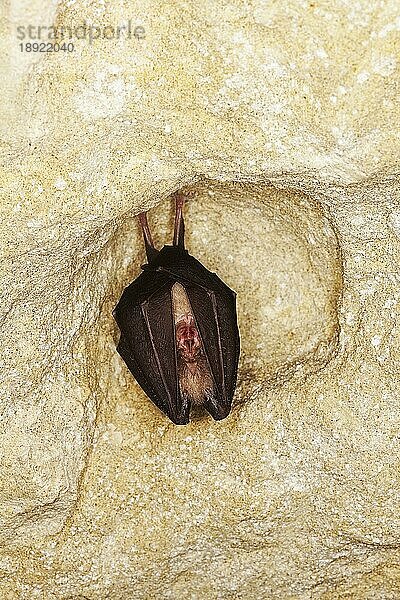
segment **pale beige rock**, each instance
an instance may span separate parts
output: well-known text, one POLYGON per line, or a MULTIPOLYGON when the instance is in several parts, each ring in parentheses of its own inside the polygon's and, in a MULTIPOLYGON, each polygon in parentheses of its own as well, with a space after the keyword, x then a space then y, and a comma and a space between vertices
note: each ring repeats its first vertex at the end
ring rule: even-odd
POLYGON ((399 115, 399 15, 397 2, 344 2, 228 3, 106 2, 67 0, 57 3, 36 1, 3 8, 4 105, 1 184, 1 360, 0 598, 59 599, 206 598, 398 598, 400 587, 398 560, 400 525, 398 337, 400 264, 399 115), (154 206, 150 219, 158 246, 171 239, 172 215, 168 195, 186 185, 192 194, 186 210, 189 250, 237 291, 242 352, 235 408, 229 418, 217 424, 205 415, 184 427, 173 426, 144 395, 114 350, 119 335, 111 313, 124 287, 137 275, 145 256, 134 215, 154 206), (119 25, 129 20, 144 27, 146 39, 75 41, 75 52, 44 54, 19 51, 18 25, 119 25))

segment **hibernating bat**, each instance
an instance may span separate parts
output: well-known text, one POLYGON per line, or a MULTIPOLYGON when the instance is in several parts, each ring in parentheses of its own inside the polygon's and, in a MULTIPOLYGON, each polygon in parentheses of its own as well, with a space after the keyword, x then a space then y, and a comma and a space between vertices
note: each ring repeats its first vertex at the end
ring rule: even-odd
POLYGON ((236 311, 236 294, 216 274, 209 271, 184 248, 183 194, 176 194, 176 204, 174 242, 172 246, 165 245, 160 252, 154 247, 145 212, 139 215, 146 249, 148 264, 142 266, 143 272, 124 291, 113 313, 121 333, 117 350, 136 379, 149 398, 176 424, 188 424, 191 405, 201 405, 217 420, 223 419, 229 414, 236 384, 240 345, 236 311))

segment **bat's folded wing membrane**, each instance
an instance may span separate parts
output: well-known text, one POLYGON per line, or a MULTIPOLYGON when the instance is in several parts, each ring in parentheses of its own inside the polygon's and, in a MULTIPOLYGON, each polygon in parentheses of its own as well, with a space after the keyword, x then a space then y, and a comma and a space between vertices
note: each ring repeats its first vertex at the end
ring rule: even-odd
POLYGON ((188 295, 202 340, 205 353, 207 357, 216 387, 216 396, 214 400, 206 403, 206 408, 215 419, 223 419, 229 414, 231 406, 236 383, 239 354, 239 334, 236 319, 236 303, 235 296, 229 288, 216 290, 212 290, 188 284, 185 288, 188 295))
POLYGON ((128 296, 122 299, 115 312, 116 318, 121 331, 121 337, 117 350, 138 382, 145 392, 161 410, 169 416, 174 423, 181 424, 188 423, 190 407, 181 400, 177 371, 174 326, 171 305, 171 289, 174 282, 166 281, 164 285, 157 289, 146 299, 132 287, 128 296))

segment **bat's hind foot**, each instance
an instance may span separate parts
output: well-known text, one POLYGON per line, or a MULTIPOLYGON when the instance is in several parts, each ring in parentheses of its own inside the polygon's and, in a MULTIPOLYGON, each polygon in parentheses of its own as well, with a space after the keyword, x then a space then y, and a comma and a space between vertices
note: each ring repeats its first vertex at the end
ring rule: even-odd
POLYGON ((182 193, 178 192, 175 195, 175 214, 174 235, 173 244, 180 247, 184 248, 184 229, 183 208, 185 201, 185 197, 182 193))

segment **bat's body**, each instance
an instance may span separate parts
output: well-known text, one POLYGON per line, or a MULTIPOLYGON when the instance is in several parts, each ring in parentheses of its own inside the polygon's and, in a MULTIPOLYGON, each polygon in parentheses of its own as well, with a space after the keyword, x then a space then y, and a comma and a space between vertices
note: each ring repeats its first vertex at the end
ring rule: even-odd
POLYGON ((153 402, 177 424, 184 424, 188 422, 191 405, 202 405, 217 421, 229 415, 236 382, 240 345, 236 314, 236 295, 213 273, 209 271, 184 249, 184 229, 182 213, 183 198, 177 196, 174 244, 157 251, 153 245, 145 213, 140 216, 149 264, 143 266, 143 272, 124 292, 114 312, 121 334, 117 350, 140 385, 153 402))
POLYGON ((202 405, 206 399, 212 400, 215 395, 214 385, 211 371, 207 359, 189 300, 184 288, 180 283, 175 283, 172 287, 172 300, 177 356, 178 376, 181 395, 186 402, 190 402, 195 405, 202 405))

